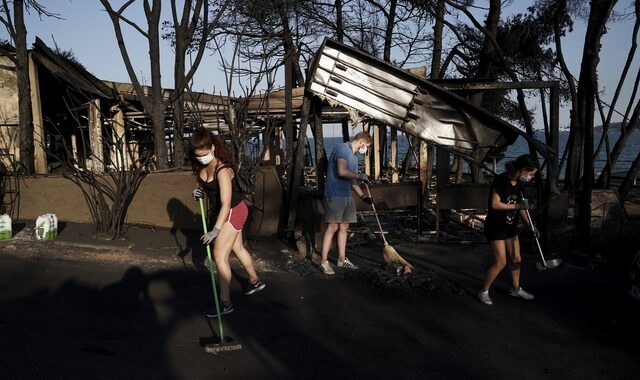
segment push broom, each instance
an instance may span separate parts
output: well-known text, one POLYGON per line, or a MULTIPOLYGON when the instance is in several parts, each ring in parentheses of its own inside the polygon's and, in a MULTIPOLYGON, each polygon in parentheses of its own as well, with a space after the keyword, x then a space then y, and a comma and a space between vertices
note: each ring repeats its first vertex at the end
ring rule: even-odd
MULTIPOLYGON (((555 268, 561 265, 562 260, 558 258, 550 259, 545 259, 539 240, 537 236, 536 231, 537 231, 530 214, 529 209, 525 208, 524 210, 527 217, 528 227, 530 228, 531 232, 534 237, 538 253, 539 253, 541 260, 540 262, 536 262, 535 266, 538 271, 555 268)), ((521 197, 526 200, 526 199, 521 191, 521 197)))
MULTIPOLYGON (((229 342, 225 342, 224 331, 217 290, 214 273, 213 272, 213 264, 210 246, 210 244, 206 244, 206 248, 213 293, 213 299, 216 310, 217 317, 220 337, 220 343, 208 344, 205 347, 205 352, 210 353, 216 353, 226 351, 233 351, 242 349, 242 345, 229 342)), ((208 233, 204 208, 203 198, 198 198, 204 233, 208 233)))
MULTIPOLYGON (((376 208, 374 203, 371 204, 380 232, 382 238, 384 243, 383 252, 384 262, 387 264, 398 264, 404 266, 404 273, 409 273, 413 270, 413 266, 398 254, 396 250, 388 243, 385 237, 379 218, 377 214, 376 208)), ((365 187, 367 191, 367 195, 371 198, 371 194, 368 186, 365 182, 365 187)))

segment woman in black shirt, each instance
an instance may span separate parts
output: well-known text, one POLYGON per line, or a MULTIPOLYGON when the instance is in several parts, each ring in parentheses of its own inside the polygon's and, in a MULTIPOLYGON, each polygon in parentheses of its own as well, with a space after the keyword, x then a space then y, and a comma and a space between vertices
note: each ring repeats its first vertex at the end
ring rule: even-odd
POLYGON ((505 172, 495 177, 491 187, 488 202, 488 213, 484 225, 485 233, 490 244, 495 261, 487 272, 483 287, 478 294, 479 300, 485 304, 492 305, 492 301, 488 292, 490 287, 504 267, 509 263, 511 271, 512 286, 509 292, 511 296, 518 297, 528 300, 534 299, 533 295, 525 291, 520 285, 520 265, 521 261, 520 248, 517 232, 519 216, 526 220, 527 216, 524 210, 530 208, 527 200, 522 197, 522 187, 523 183, 530 181, 538 170, 538 164, 528 155, 522 155, 515 160, 507 163, 505 172))
MULTIPOLYGON (((229 260, 229 254, 232 250, 248 274, 248 282, 244 288, 244 293, 248 295, 264 289, 265 283, 260 280, 255 270, 253 261, 243 242, 242 230, 248 215, 248 208, 244 201, 243 194, 233 188, 233 180, 235 175, 233 161, 222 139, 203 128, 199 128, 193 132, 190 139, 192 164, 198 187, 192 192, 195 199, 201 198, 206 194, 212 206, 211 210, 216 217, 212 230, 204 234, 201 238, 203 244, 207 245, 213 243, 213 257, 216 266, 220 291, 220 308, 221 314, 227 314, 234 311, 230 298, 230 284, 232 275, 229 260)), ((204 313, 208 318, 217 316, 215 307, 209 307, 204 313)))

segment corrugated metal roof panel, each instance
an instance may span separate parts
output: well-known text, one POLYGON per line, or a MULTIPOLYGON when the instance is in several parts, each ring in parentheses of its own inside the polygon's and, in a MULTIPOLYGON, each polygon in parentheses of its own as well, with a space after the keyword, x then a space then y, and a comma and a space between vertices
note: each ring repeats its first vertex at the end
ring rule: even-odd
MULTIPOLYGON (((519 135, 523 135, 529 142, 533 139, 517 128, 474 105, 457 95, 438 86, 433 83, 383 61, 333 40, 325 39, 310 69, 307 85, 308 90, 329 102, 334 102, 348 108, 357 110, 362 116, 411 134, 469 157, 474 156, 483 160, 493 152, 500 151, 514 142, 519 135)), ((548 156, 547 146, 536 140, 532 142, 544 156, 548 156)))

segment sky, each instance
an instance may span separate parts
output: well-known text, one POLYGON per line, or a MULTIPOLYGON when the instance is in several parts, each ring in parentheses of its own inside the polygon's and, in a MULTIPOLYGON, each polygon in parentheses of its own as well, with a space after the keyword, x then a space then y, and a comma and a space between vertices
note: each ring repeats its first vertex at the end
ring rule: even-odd
MULTIPOLYGON (((46 5, 48 11, 59 14, 62 19, 48 18, 39 19, 34 13, 27 16, 28 44, 34 43, 36 35, 50 47, 54 47, 56 43, 62 50, 70 50, 78 60, 87 70, 100 79, 119 82, 130 82, 118 49, 111 21, 98 0, 49 0, 40 2, 46 5)), ((608 32, 603 38, 599 74, 603 100, 608 102, 612 97, 629 48, 633 25, 633 19, 610 25, 608 32)), ((206 55, 194 79, 193 90, 211 93, 226 93, 225 79, 219 68, 219 57, 214 55, 206 55)), ((124 35, 138 76, 142 84, 150 84, 147 44, 137 32, 129 32, 124 35)), ((585 30, 584 22, 577 20, 574 31, 563 40, 564 53, 569 66, 576 78, 578 76, 585 30)), ((173 87, 173 55, 167 43, 161 52, 162 84, 168 88, 173 87)), ((524 12, 531 1, 513 1, 507 11, 503 13, 503 19, 510 12, 524 12)), ((618 108, 626 107, 631 91, 632 81, 627 80, 621 99, 618 103, 618 108)), ((561 127, 568 125, 568 107, 561 107, 560 122, 561 127)), ((616 9, 622 11, 631 5, 631 0, 620 0, 616 9)), ((638 71, 638 62, 635 62, 628 77, 633 78, 638 71)), ((3 27, 0 31, 0 38, 8 40, 8 34, 3 27)), ((170 9, 163 9, 163 19, 170 19, 170 9)), ((112 1, 115 9, 125 1, 112 1)), ((488 0, 479 0, 475 3, 480 6, 486 4, 488 0)), ((140 11, 142 7, 139 2, 131 6, 140 11)), ((540 117, 537 117, 537 128, 541 127, 540 117)), ((621 121, 618 115, 613 121, 621 121)), ((536 114, 541 114, 538 106, 536 114)), ((598 117, 595 124, 599 124, 598 117)))

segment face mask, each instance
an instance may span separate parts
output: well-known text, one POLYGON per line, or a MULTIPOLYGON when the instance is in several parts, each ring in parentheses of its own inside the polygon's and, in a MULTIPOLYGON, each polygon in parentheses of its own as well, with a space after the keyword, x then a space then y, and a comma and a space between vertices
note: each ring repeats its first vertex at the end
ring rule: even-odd
POLYGON ((367 152, 367 148, 365 147, 361 147, 358 151, 358 153, 363 154, 363 155, 367 152))
POLYGON ((213 157, 211 153, 209 153, 203 156, 197 157, 196 157, 199 162, 203 165, 208 165, 213 159, 213 157))
POLYGON ((531 181, 531 179, 534 177, 532 176, 524 177, 526 176, 520 176, 519 179, 522 182, 526 182, 524 183, 531 181))

